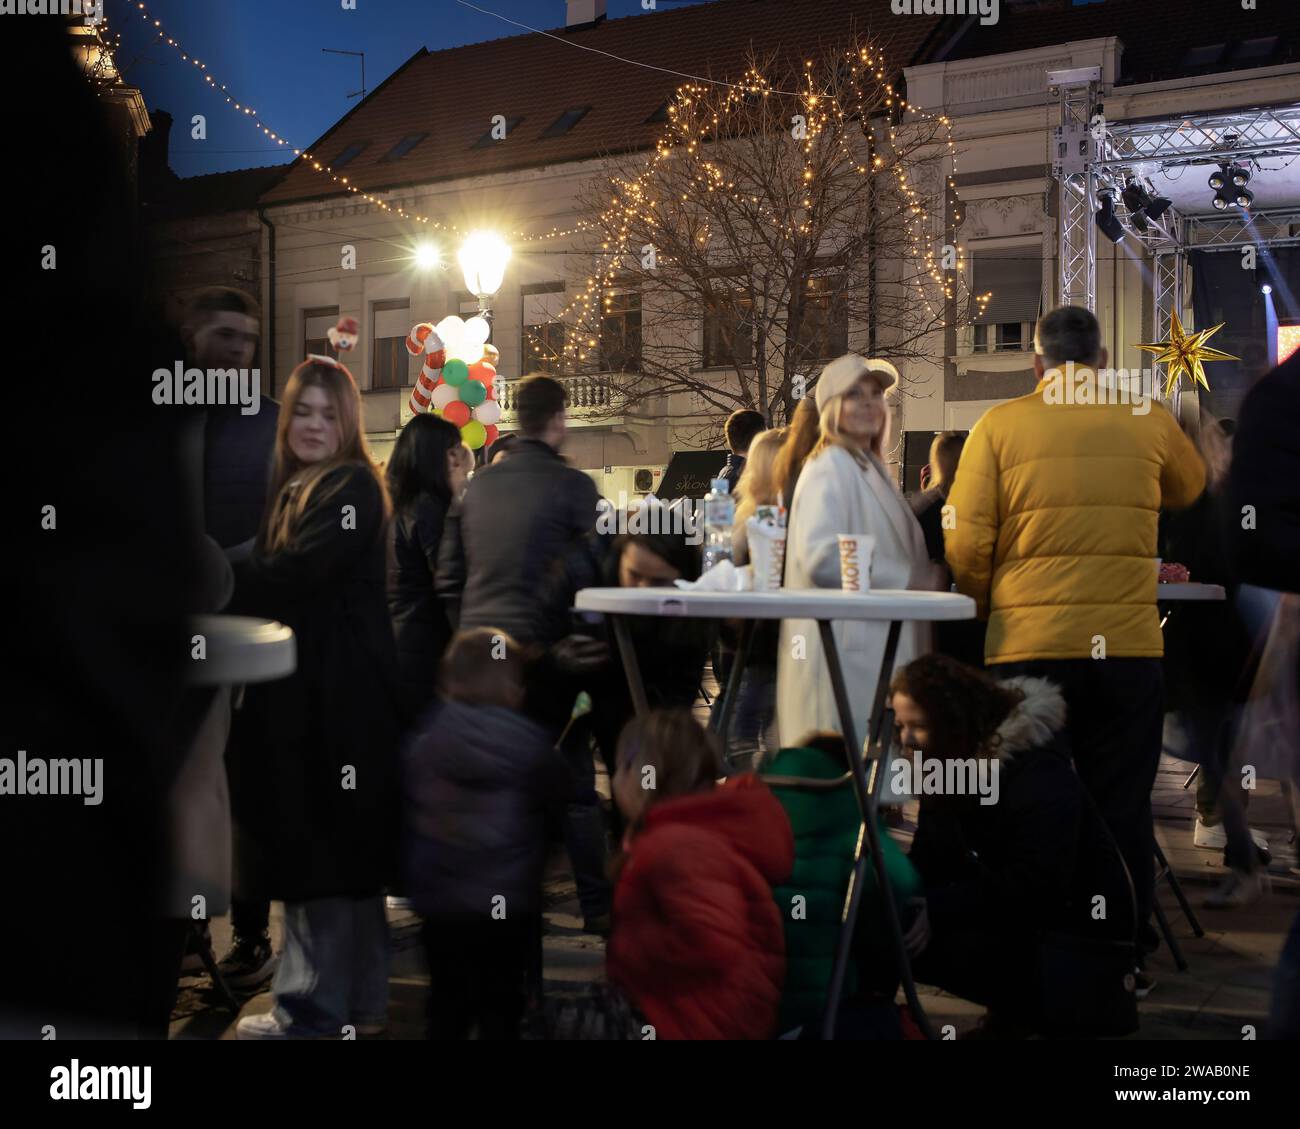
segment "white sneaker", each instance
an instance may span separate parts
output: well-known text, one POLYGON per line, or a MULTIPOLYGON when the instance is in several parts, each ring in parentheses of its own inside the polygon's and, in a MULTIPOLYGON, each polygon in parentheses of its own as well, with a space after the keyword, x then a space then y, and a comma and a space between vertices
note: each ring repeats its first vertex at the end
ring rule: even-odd
POLYGON ((256 1040, 287 1040, 292 1038, 287 1027, 282 1025, 273 1011, 244 1017, 239 1020, 236 1026, 236 1038, 241 1041, 256 1040))
POLYGON ((1259 871, 1250 872, 1233 869, 1214 892, 1209 895, 1204 904, 1207 909, 1226 910, 1242 908, 1259 900, 1271 887, 1266 873, 1259 871))
MULTIPOLYGON (((1194 833, 1194 845, 1199 848, 1213 850, 1223 850, 1226 846, 1226 831, 1222 823, 1206 826, 1198 816, 1195 824, 1194 833)), ((1265 850, 1269 849, 1267 836, 1262 832, 1250 827, 1249 832, 1256 847, 1265 850)))

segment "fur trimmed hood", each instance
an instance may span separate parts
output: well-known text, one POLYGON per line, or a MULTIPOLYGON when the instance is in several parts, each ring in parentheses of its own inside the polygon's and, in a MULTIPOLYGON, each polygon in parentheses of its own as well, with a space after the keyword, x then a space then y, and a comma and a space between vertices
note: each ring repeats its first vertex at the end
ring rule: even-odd
POLYGON ((1059 687, 1048 679, 1025 676, 1015 676, 1001 681, 1001 685, 1018 690, 1024 694, 1024 699, 1016 705, 996 731, 1000 740, 997 753, 999 761, 1006 761, 1023 752, 1048 745, 1065 726, 1067 714, 1066 703, 1059 687))

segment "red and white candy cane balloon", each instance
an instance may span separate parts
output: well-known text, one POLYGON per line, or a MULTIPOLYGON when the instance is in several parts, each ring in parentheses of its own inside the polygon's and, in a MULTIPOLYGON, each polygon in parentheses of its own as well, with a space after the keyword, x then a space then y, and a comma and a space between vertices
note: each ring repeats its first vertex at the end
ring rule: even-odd
POLYGON ((500 352, 486 341, 491 328, 483 317, 473 317, 467 320, 451 314, 437 324, 421 323, 413 327, 407 339, 407 349, 413 355, 426 354, 421 372, 411 393, 409 405, 412 412, 432 412, 452 422, 460 429, 463 442, 473 450, 496 441, 501 410, 496 400, 496 365, 500 352))

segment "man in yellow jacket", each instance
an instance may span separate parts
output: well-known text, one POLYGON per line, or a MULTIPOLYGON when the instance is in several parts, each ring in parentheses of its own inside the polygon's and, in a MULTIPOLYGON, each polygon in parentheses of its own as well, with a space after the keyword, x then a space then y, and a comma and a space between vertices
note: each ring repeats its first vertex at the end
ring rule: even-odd
POLYGON ((1154 895, 1151 796, 1161 748, 1163 716, 1162 640, 1157 608, 1157 522, 1160 509, 1180 509, 1193 503, 1205 487, 1205 468, 1197 452, 1166 408, 1096 375, 1108 363, 1096 317, 1081 307, 1060 307, 1043 316, 1036 327, 1034 368, 1040 382, 1034 392, 991 409, 975 424, 964 447, 945 519, 945 553, 958 590, 974 598, 988 624, 984 659, 998 677, 1026 674, 1049 678, 1063 687, 1069 713, 1067 728, 1076 769, 1115 835, 1137 888, 1139 925, 1146 927, 1154 895))

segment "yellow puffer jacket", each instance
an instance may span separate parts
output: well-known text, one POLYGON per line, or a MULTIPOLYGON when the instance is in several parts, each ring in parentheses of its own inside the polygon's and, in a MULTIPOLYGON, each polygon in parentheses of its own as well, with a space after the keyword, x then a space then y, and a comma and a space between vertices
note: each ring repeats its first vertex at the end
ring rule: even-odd
POLYGON ((945 550, 958 590, 976 600, 980 617, 987 617, 986 658, 987 663, 1095 657, 1158 657, 1164 654, 1156 604, 1157 521, 1160 508, 1179 509, 1194 503, 1206 484, 1204 462, 1167 409, 1155 402, 1141 415, 1131 405, 1047 402, 1044 379, 1033 393, 990 409, 974 426, 963 449, 945 513, 945 550))

